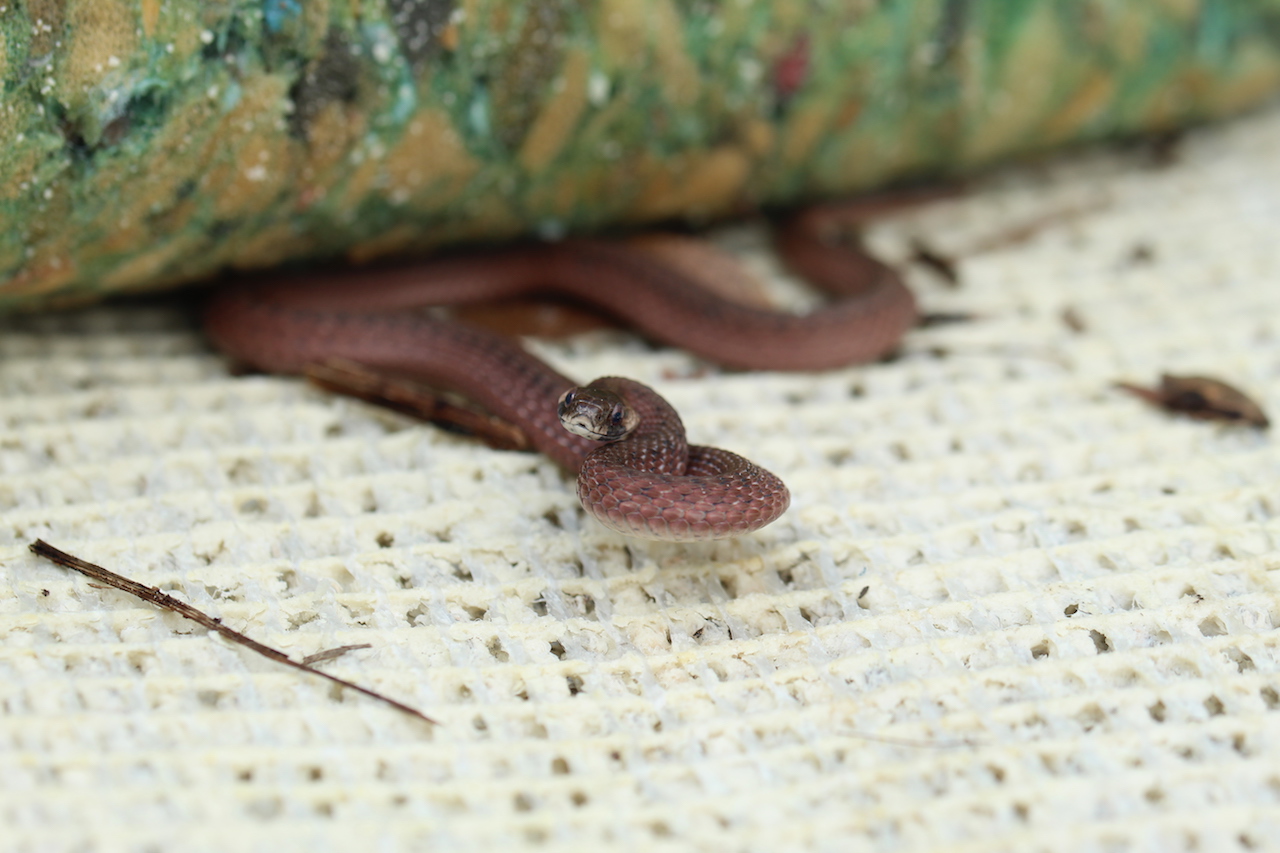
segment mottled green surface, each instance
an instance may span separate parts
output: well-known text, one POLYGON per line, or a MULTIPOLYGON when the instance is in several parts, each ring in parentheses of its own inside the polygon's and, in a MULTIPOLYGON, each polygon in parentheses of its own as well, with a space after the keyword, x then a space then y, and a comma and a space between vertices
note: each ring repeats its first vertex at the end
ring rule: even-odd
POLYGON ((0 114, 0 306, 32 305, 203 278, 226 266, 254 267, 336 252, 360 259, 466 239, 722 214, 763 204, 859 190, 908 174, 961 172, 999 158, 1071 141, 1173 126, 1236 112, 1280 88, 1280 2, 1274 0, 880 0, 739 2, 724 0, 163 0, 0 0, 0 72, 6 89, 0 114))

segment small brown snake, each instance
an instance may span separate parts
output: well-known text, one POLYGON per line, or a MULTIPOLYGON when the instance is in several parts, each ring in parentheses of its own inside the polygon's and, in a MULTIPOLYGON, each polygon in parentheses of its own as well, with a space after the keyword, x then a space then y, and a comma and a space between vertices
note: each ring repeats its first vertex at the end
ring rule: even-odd
POLYGON ((825 207, 793 218, 778 232, 777 247, 791 267, 838 298, 808 315, 793 315, 726 301, 697 284, 695 268, 713 275, 725 259, 692 240, 671 237, 665 242, 580 240, 444 258, 409 267, 339 274, 307 274, 221 288, 205 309, 205 331, 217 347, 235 359, 269 372, 301 373, 308 365, 339 357, 382 371, 411 376, 460 393, 525 432, 534 447, 578 475, 578 492, 585 508, 606 526, 630 535, 667 540, 721 539, 752 531, 776 519, 788 507, 789 494, 778 477, 725 450, 688 445, 678 415, 656 392, 632 380, 607 377, 569 395, 569 406, 558 416, 556 403, 577 385, 525 351, 516 341, 457 322, 439 320, 409 309, 555 291, 586 301, 624 318, 652 337, 732 367, 783 370, 823 369, 873 359, 891 350, 917 317, 913 298, 894 272, 841 239, 842 223, 825 207), (604 421, 634 412, 640 424, 624 439, 600 443, 567 431, 575 426, 590 434, 604 431, 588 424, 591 406, 604 421))

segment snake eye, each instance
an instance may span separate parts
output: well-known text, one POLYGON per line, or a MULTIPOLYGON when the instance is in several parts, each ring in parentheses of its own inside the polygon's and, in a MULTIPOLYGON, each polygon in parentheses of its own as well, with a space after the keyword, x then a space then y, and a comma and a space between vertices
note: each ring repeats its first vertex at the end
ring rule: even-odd
POLYGON ((616 426, 623 424, 624 414, 622 408, 615 408, 611 415, 611 423, 616 426))

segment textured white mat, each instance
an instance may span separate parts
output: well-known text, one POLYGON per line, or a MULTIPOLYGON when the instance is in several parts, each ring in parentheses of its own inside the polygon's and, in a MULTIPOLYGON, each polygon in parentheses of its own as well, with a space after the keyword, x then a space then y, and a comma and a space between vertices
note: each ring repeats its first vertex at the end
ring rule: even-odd
MULTIPOLYGON (((927 309, 976 311, 981 321, 916 332, 898 361, 819 375, 717 375, 690 358, 611 334, 540 350, 573 376, 625 373, 658 386, 683 412, 695 440, 731 447, 785 475, 795 506, 777 525, 739 542, 686 547, 628 542, 583 519, 568 481, 541 457, 497 452, 285 379, 229 377, 177 307, 112 307, 74 315, 0 320, 0 849, 11 851, 395 850, 1060 851, 1277 849, 1280 824, 1280 453, 1275 436, 1168 417, 1109 387, 1116 378, 1153 382, 1161 371, 1211 374, 1232 381, 1280 415, 1280 110, 1193 134, 1165 167, 1134 151, 1087 154, 991 178, 967 195, 877 226, 871 243, 901 260, 914 238, 961 259, 958 289, 917 265, 910 276, 927 309), (299 656, 343 644, 370 643, 327 667, 418 706, 444 723, 435 729, 209 638, 203 630, 29 556, 25 544, 37 537, 186 598, 237 628, 299 656)), ((723 237, 751 254, 758 236, 743 230, 723 237)))

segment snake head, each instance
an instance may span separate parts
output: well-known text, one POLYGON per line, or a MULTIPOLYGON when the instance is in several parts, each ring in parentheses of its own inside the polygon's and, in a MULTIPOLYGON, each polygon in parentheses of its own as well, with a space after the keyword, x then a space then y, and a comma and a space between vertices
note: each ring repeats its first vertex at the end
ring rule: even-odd
POLYGON ((561 396, 558 403, 558 413, 562 426, 571 433, 596 441, 615 441, 626 437, 638 426, 640 417, 619 394, 600 388, 587 386, 570 389, 561 396))

